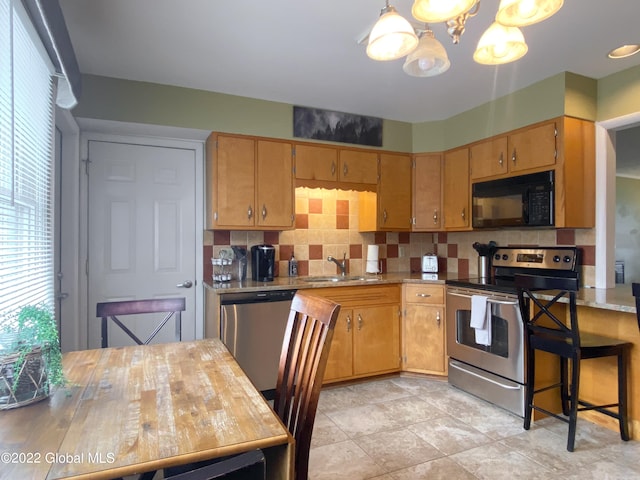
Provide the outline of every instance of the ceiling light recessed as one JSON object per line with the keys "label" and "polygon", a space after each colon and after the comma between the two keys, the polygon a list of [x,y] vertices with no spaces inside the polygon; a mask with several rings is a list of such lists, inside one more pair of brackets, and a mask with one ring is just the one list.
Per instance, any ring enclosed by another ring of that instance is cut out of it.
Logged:
{"label": "ceiling light recessed", "polygon": [[623,45],[614,49],[609,52],[607,56],[610,58],[615,59],[625,58],[634,55],[640,51],[640,44],[632,44],[630,45]]}

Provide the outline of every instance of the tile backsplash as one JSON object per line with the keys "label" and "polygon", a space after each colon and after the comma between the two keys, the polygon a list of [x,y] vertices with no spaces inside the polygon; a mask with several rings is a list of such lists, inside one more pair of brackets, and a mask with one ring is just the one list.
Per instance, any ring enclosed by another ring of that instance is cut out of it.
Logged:
{"label": "tile backsplash", "polygon": [[374,244],[379,246],[379,258],[382,272],[420,272],[421,256],[426,253],[437,253],[440,272],[455,272],[463,276],[476,274],[477,254],[472,247],[473,242],[487,243],[493,239],[499,246],[520,245],[576,245],[582,248],[582,277],[584,285],[593,285],[595,277],[595,229],[498,230],[492,231],[423,233],[415,232],[390,232],[362,233],[358,231],[358,212],[359,192],[338,190],[314,189],[298,187],[295,195],[296,229],[278,232],[246,231],[204,231],[204,276],[206,280],[211,280],[212,268],[210,258],[219,256],[220,250],[232,245],[249,248],[253,245],[265,243],[276,246],[276,275],[286,276],[288,272],[288,261],[293,253],[298,261],[299,276],[316,275],[330,275],[339,273],[338,266],[326,260],[329,255],[341,260],[346,253],[349,274],[364,274],[368,246]]}

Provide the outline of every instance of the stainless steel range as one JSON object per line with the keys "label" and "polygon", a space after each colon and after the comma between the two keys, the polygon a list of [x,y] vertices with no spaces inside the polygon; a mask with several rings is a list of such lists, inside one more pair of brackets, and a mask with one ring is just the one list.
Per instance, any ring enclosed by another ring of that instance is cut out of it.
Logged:
{"label": "stainless steel range", "polygon": [[446,309],[447,341],[449,360],[449,383],[461,389],[487,400],[520,416],[524,416],[525,383],[524,328],[519,310],[514,278],[517,272],[538,275],[577,276],[579,261],[579,250],[575,247],[504,247],[497,249],[492,258],[492,276],[488,278],[472,278],[447,281]]}

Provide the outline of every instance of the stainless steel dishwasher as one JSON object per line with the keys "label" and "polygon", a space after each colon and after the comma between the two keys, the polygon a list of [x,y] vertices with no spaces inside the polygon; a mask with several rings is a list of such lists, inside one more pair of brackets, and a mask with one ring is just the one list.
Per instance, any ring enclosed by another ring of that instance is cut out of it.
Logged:
{"label": "stainless steel dishwasher", "polygon": [[290,312],[291,301],[297,290],[271,290],[261,291],[220,294],[220,337],[247,375],[267,399],[272,399],[276,385],[279,362],[287,320]]}

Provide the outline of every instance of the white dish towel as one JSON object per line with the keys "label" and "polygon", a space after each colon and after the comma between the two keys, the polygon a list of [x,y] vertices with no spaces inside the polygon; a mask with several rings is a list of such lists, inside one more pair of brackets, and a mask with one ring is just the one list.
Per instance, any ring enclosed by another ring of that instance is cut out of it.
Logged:
{"label": "white dish towel", "polygon": [[475,331],[475,342],[480,345],[489,346],[491,345],[491,309],[487,302],[487,297],[479,295],[472,295],[471,302],[471,316],[470,325]]}

